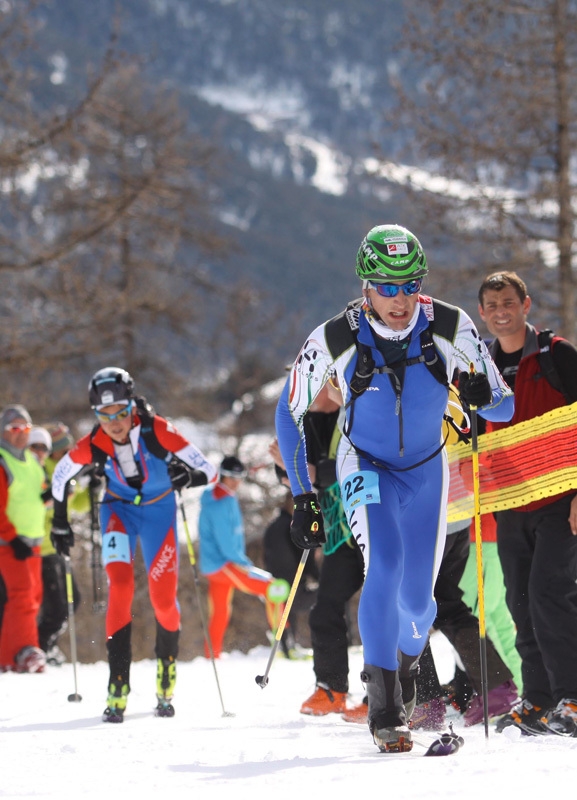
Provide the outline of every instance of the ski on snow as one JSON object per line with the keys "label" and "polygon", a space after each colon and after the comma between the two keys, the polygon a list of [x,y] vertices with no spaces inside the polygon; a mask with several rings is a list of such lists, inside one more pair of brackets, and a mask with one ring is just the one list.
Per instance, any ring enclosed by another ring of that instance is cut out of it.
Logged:
{"label": "ski on snow", "polygon": [[454,733],[452,723],[449,723],[449,730],[429,744],[422,743],[418,739],[413,739],[414,743],[426,749],[424,756],[448,756],[456,753],[464,746],[464,738]]}
{"label": "ski on snow", "polygon": [[[380,753],[391,754],[409,754],[413,757],[422,755],[427,757],[438,756],[447,756],[457,753],[464,744],[464,738],[454,733],[451,722],[447,731],[432,741],[423,741],[418,737],[411,737],[411,741],[407,741],[402,737],[388,748],[384,745],[379,745]],[[423,753],[414,752],[414,745],[417,745],[426,751]]]}

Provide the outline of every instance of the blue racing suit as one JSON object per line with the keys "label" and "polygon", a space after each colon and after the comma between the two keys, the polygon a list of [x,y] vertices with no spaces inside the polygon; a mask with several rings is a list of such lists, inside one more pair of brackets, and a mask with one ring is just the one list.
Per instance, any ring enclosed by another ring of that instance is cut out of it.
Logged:
{"label": "blue racing suit", "polygon": [[[347,416],[337,454],[337,472],[349,525],[364,556],[366,577],[359,605],[359,627],[366,663],[390,670],[398,669],[399,653],[417,657],[423,650],[436,613],[433,590],[444,548],[448,483],[447,457],[442,444],[442,422],[448,399],[448,387],[441,384],[424,363],[412,363],[397,370],[402,390],[397,392],[389,374],[375,372],[367,389],[356,397],[350,387],[357,365],[357,349],[353,336],[349,347],[333,356],[326,329],[329,320],[316,328],[306,341],[291,370],[276,411],[276,429],[280,449],[294,496],[313,491],[308,471],[302,418],[327,380],[338,381]],[[513,395],[499,373],[471,319],[461,309],[453,308],[457,320],[451,341],[433,330],[433,342],[450,378],[456,369],[486,373],[492,390],[492,402],[478,411],[483,417],[496,421],[509,420],[514,412]],[[365,303],[358,314],[358,341],[369,347],[377,369],[386,365],[378,339],[378,326]],[[421,354],[420,334],[434,319],[433,299],[420,295],[417,320],[407,343],[405,359],[417,359]]]}

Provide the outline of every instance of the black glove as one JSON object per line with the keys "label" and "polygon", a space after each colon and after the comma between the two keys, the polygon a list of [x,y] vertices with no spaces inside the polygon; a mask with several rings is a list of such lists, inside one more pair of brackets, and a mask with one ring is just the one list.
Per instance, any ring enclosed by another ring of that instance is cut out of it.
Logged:
{"label": "black glove", "polygon": [[326,542],[324,530],[324,523],[322,513],[315,493],[312,492],[294,496],[294,505],[293,516],[290,528],[291,539],[295,545],[302,549],[311,549],[319,547]]}
{"label": "black glove", "polygon": [[70,548],[74,546],[74,533],[68,523],[65,523],[60,525],[53,523],[50,535],[50,539],[58,555],[70,556]]}
{"label": "black glove", "polygon": [[20,561],[23,561],[32,556],[33,552],[32,548],[19,537],[17,537],[9,542],[9,544],[12,548],[14,553],[15,558]]}
{"label": "black glove", "polygon": [[44,504],[45,504],[49,502],[53,499],[52,497],[52,493],[51,488],[49,485],[41,494],[41,498]]}
{"label": "black glove", "polygon": [[174,460],[168,464],[168,473],[174,490],[179,491],[185,488],[196,487],[206,485],[208,481],[207,476],[204,472],[190,467],[181,461]]}
{"label": "black glove", "polygon": [[478,372],[471,375],[464,371],[459,374],[459,392],[462,403],[469,407],[473,406],[482,407],[491,403],[492,399],[492,391],[487,377],[483,372]]}

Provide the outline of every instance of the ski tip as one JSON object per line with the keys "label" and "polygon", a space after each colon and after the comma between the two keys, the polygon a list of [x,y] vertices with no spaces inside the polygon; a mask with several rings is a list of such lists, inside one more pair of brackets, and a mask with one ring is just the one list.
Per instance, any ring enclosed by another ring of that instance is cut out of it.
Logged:
{"label": "ski tip", "polygon": [[265,688],[268,684],[268,677],[264,676],[257,675],[255,679],[256,683],[262,688]]}
{"label": "ski tip", "polygon": [[73,693],[68,696],[68,702],[80,702],[82,701],[82,697],[81,695],[77,693]]}
{"label": "ski tip", "polygon": [[443,734],[430,745],[424,756],[447,756],[456,753],[464,744],[464,738],[453,733],[451,727],[451,732]]}

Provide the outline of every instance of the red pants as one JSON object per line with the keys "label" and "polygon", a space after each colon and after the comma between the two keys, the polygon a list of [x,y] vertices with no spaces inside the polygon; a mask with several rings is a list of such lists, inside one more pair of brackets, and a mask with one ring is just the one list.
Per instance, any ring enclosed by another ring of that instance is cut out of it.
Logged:
{"label": "red pants", "polygon": [[122,505],[118,511],[103,507],[101,514],[104,533],[116,531],[117,545],[121,538],[128,540],[123,548],[130,554],[130,563],[111,561],[105,566],[108,583],[108,603],[106,617],[106,634],[108,639],[132,621],[132,606],[135,588],[134,569],[134,557],[139,536],[148,579],[149,598],[157,621],[167,631],[178,631],[180,627],[180,610],[177,599],[178,577],[178,550],[175,531],[175,501],[171,499],[145,508]]}
{"label": "red pants", "polygon": [[0,633],[0,667],[9,668],[15,666],[15,657],[21,649],[27,646],[39,646],[37,622],[38,613],[42,602],[42,584],[41,569],[42,563],[39,547],[35,547],[33,556],[22,561],[16,559],[10,546],[0,546],[0,573],[5,583],[7,598]]}
{"label": "red pants", "polygon": [[[208,583],[209,620],[208,624],[209,634],[215,659],[219,657],[222,651],[223,640],[231,617],[233,596],[236,589],[247,594],[256,595],[264,598],[267,619],[272,630],[276,630],[281,618],[283,607],[271,602],[267,599],[267,590],[272,580],[268,580],[251,575],[251,569],[229,562],[219,571],[206,576]],[[205,641],[205,657],[211,656]]]}

